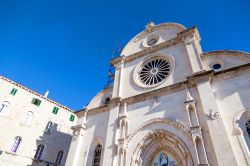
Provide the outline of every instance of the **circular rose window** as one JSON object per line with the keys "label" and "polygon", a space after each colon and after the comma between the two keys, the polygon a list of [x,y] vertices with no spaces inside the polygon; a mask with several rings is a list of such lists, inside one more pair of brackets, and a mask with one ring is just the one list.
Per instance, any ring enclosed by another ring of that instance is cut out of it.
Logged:
{"label": "circular rose window", "polygon": [[140,70],[138,71],[138,75],[140,83],[144,84],[142,85],[151,86],[157,85],[160,83],[168,77],[171,71],[171,67],[172,67],[170,62],[167,58],[163,57],[157,57],[159,58],[154,58],[149,60],[142,64]]}

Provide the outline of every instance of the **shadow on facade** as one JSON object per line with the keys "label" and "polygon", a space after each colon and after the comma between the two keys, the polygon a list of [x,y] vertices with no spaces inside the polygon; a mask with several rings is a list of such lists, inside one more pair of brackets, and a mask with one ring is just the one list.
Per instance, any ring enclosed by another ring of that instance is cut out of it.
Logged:
{"label": "shadow on facade", "polygon": [[[58,130],[58,124],[54,123],[52,127],[48,130],[45,129],[42,136],[39,137],[36,141],[37,148],[39,145],[43,145],[44,147],[43,151],[42,151],[41,155],[37,155],[36,154],[37,149],[34,149],[33,161],[31,165],[27,165],[30,166],[61,166],[65,165],[66,160],[71,141],[72,139],[72,135],[62,132]],[[63,156],[61,162],[61,164],[56,164],[56,161],[58,153],[61,150],[63,150]],[[65,129],[60,128],[60,130],[62,130],[63,131]],[[36,159],[35,156],[35,154],[36,155]]]}

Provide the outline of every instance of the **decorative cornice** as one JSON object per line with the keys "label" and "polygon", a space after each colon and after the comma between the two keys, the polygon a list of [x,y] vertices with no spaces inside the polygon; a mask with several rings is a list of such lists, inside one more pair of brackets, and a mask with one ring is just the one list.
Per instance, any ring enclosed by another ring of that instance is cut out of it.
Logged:
{"label": "decorative cornice", "polygon": [[234,67],[220,71],[214,72],[213,75],[213,79],[216,80],[223,79],[227,79],[238,76],[244,73],[249,72],[250,72],[250,63],[248,63],[246,64]]}
{"label": "decorative cornice", "polygon": [[74,130],[86,129],[86,126],[80,125],[75,125],[77,126],[72,126],[71,129]]}
{"label": "decorative cornice", "polygon": [[56,102],[48,98],[47,98],[44,96],[24,86],[5,77],[4,76],[0,76],[0,80],[1,79],[14,85],[24,90],[37,96],[38,97],[39,97],[45,100],[58,106],[59,107],[60,107],[68,111],[73,112],[71,109]]}
{"label": "decorative cornice", "polygon": [[[247,64],[235,67],[220,71],[215,71],[211,70],[207,71],[204,70],[193,74],[192,75],[187,77],[187,80],[164,87],[150,91],[130,97],[124,99],[117,97],[119,98],[113,98],[108,105],[103,106],[88,110],[88,116],[89,114],[93,115],[102,112],[109,111],[109,107],[114,107],[119,105],[117,104],[121,104],[121,105],[125,102],[127,102],[127,104],[131,104],[136,103],[147,100],[150,100],[155,98],[161,96],[171,93],[183,90],[187,88],[195,87],[198,83],[206,81],[213,81],[214,79],[218,79],[223,78],[223,79],[227,78],[231,78],[241,74],[245,72],[250,72],[250,63]],[[77,116],[82,115],[81,111],[76,113]]]}
{"label": "decorative cornice", "polygon": [[75,137],[75,138],[79,136],[79,135],[83,136],[84,135],[84,131],[88,128],[84,125],[78,125],[76,126],[71,127],[72,131],[73,129],[73,137]]}
{"label": "decorative cornice", "polygon": [[248,57],[246,58],[250,58],[250,53],[246,52],[244,52],[236,50],[214,50],[216,51],[205,52],[201,54],[202,58],[212,56],[224,54],[223,55],[231,56],[235,56],[242,55]]}
{"label": "decorative cornice", "polygon": [[88,110],[87,116],[88,115],[94,115],[95,114],[104,112],[109,111],[109,107],[106,105],[99,107]]}
{"label": "decorative cornice", "polygon": [[177,37],[174,38],[167,41],[166,41],[154,46],[146,48],[143,50],[136,53],[132,54],[128,56],[121,56],[111,60],[110,63],[114,66],[118,66],[115,64],[121,63],[122,60],[124,60],[124,62],[129,62],[135,59],[140,58],[147,55],[155,52],[164,48],[179,44],[179,43],[184,41],[187,38],[189,38],[193,36],[195,40],[200,40],[200,37],[198,31],[196,27],[192,27],[192,28],[187,29],[177,34]]}

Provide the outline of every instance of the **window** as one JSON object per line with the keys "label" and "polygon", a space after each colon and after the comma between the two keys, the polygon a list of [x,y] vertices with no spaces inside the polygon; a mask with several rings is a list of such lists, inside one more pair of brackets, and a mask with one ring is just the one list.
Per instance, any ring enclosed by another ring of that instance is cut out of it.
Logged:
{"label": "window", "polygon": [[74,120],[75,116],[74,115],[70,115],[70,119],[69,119],[72,123]]}
{"label": "window", "polygon": [[63,157],[63,150],[59,151],[57,155],[56,162],[55,161],[56,165],[60,165]]}
{"label": "window", "polygon": [[222,67],[221,64],[217,63],[213,65],[213,69],[217,70],[221,68]]}
{"label": "window", "polygon": [[17,89],[15,88],[13,88],[10,93],[11,95],[15,96],[15,95],[17,91]]}
{"label": "window", "polygon": [[37,148],[34,158],[40,160],[42,157],[44,149],[44,145],[40,144]]}
{"label": "window", "polygon": [[59,109],[58,107],[54,107],[52,113],[57,114]]}
{"label": "window", "polygon": [[93,162],[92,166],[100,166],[101,158],[102,147],[99,143],[99,145],[97,145],[94,153]]}
{"label": "window", "polygon": [[7,114],[9,112],[10,104],[8,101],[5,101],[1,103],[0,108],[0,114]]}
{"label": "window", "polygon": [[45,130],[44,131],[45,134],[51,134],[51,130],[53,126],[53,122],[49,121],[46,126]]}
{"label": "window", "polygon": [[27,125],[31,125],[31,124],[33,120],[34,115],[33,112],[30,111],[26,113],[24,119],[23,123]]}
{"label": "window", "polygon": [[211,69],[212,69],[216,71],[222,70],[224,68],[225,64],[225,62],[219,59],[215,59],[213,60],[209,63],[210,70]]}
{"label": "window", "polygon": [[249,138],[250,140],[250,120],[248,120],[245,125],[246,126],[246,130]]}
{"label": "window", "polygon": [[150,56],[136,66],[133,73],[133,78],[135,82],[139,87],[144,88],[152,88],[158,86],[163,83],[169,78],[173,71],[175,66],[174,59],[171,55],[165,55],[155,54],[154,56]]}
{"label": "window", "polygon": [[148,46],[152,46],[156,44],[158,41],[159,37],[157,36],[152,36],[147,39],[147,44]]}
{"label": "window", "polygon": [[153,59],[144,64],[139,73],[139,78],[142,83],[146,85],[154,85],[159,83],[168,77],[169,74],[171,69],[171,64],[165,59]]}
{"label": "window", "polygon": [[110,101],[110,97],[107,97],[104,102],[106,104],[108,104]]}
{"label": "window", "polygon": [[41,100],[37,99],[38,98],[33,98],[31,103],[37,106],[39,106],[41,104]]}
{"label": "window", "polygon": [[18,137],[15,137],[14,142],[11,148],[11,152],[12,152],[16,153],[22,141],[22,138],[20,136],[16,136]]}

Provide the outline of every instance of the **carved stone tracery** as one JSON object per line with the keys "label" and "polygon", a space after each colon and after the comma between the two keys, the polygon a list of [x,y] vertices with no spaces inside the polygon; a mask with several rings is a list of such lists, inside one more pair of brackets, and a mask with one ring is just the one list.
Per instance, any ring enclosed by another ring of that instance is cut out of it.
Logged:
{"label": "carved stone tracery", "polygon": [[191,137],[191,132],[189,128],[182,124],[176,121],[170,120],[171,119],[160,118],[156,118],[151,120],[150,120],[143,124],[136,130],[128,136],[126,144],[128,147],[128,145],[135,135],[147,127],[153,124],[159,123],[160,124],[162,123],[170,125],[175,127],[179,129],[184,132],[187,136],[191,138],[192,136]]}
{"label": "carved stone tracery", "polygon": [[139,142],[133,154],[132,159],[130,165],[133,166],[149,166],[151,163],[155,155],[160,151],[164,149],[165,150],[172,154],[176,160],[178,166],[179,165],[186,166],[193,165],[193,161],[190,153],[187,147],[182,140],[173,134],[168,132],[164,130],[157,130],[152,133],[150,133],[144,137],[144,139]]}

